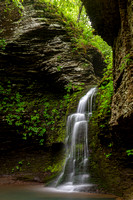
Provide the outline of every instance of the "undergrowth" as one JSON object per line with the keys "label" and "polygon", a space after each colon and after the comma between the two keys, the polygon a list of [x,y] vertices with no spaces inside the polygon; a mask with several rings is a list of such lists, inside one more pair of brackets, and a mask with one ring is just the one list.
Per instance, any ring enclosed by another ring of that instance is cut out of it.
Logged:
{"label": "undergrowth", "polygon": [[[13,83],[8,81],[7,85],[0,83],[0,95],[2,100],[0,102],[0,110],[2,117],[2,121],[8,122],[8,125],[14,127],[18,133],[18,134],[22,134],[22,139],[26,140],[31,138],[38,141],[40,145],[51,145],[57,142],[63,142],[65,135],[65,116],[70,103],[75,98],[80,94],[83,89],[82,86],[75,86],[69,83],[66,87],[66,94],[59,98],[48,92],[41,97],[36,97],[32,100],[28,95],[24,96],[20,92],[13,89]],[[71,95],[71,88],[76,87],[76,92]]]}

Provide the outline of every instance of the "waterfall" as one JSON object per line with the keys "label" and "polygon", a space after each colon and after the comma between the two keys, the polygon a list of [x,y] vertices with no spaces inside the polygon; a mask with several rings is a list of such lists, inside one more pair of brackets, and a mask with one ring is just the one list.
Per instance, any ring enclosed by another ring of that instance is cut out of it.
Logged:
{"label": "waterfall", "polygon": [[88,122],[94,108],[94,103],[96,91],[96,88],[91,88],[87,93],[86,95],[81,98],[78,105],[77,112],[69,116],[68,115],[66,131],[67,132],[66,141],[67,156],[63,171],[59,177],[57,183],[57,188],[59,189],[71,191],[80,190],[84,187],[91,187],[92,185],[89,181],[89,175],[88,168],[89,160],[88,135]]}

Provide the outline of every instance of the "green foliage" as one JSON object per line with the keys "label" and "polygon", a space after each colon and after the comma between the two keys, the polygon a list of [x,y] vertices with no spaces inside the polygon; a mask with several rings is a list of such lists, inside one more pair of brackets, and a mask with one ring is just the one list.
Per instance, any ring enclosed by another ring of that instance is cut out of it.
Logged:
{"label": "green foliage", "polygon": [[[113,84],[112,67],[112,59],[110,56],[110,63],[109,60],[105,60],[105,62],[109,62],[107,68],[105,69],[105,73],[103,74],[103,78],[100,85],[98,94],[97,93],[98,97],[98,101],[99,105],[98,110],[99,111],[98,116],[100,117],[104,117],[110,113],[111,107],[111,103],[113,92]],[[105,125],[101,124],[101,127]]]}
{"label": "green foliage", "polygon": [[62,66],[57,66],[57,70],[60,71],[61,71]]}
{"label": "green foliage", "polygon": [[133,149],[129,149],[131,150],[127,150],[126,152],[128,156],[133,156]]}
{"label": "green foliage", "polygon": [[111,138],[111,134],[109,128],[109,122],[111,114],[111,106],[113,91],[113,86],[112,67],[112,59],[111,57],[104,61],[108,64],[105,70],[104,75],[98,88],[98,91],[96,99],[96,111],[94,112],[90,122],[91,126],[90,129],[90,138],[91,142],[90,143],[90,147],[94,150],[92,151],[96,151],[97,147],[97,146],[101,146],[102,150],[103,151],[106,158],[110,158],[111,154],[112,156],[112,152],[113,144]]}
{"label": "green foliage", "polygon": [[[50,165],[46,168],[44,168],[44,172],[48,171],[52,173],[56,173],[61,171],[63,167],[64,163],[63,161],[62,163],[62,159],[59,163],[53,163],[53,165]],[[64,159],[64,161],[65,161],[65,160]]]}
{"label": "green foliage", "polygon": [[21,162],[20,160],[14,168],[12,168],[11,172],[14,173],[16,171],[22,171],[22,167],[24,160],[21,160]]}
{"label": "green foliage", "polygon": [[23,0],[5,0],[6,6],[5,12],[7,12],[9,9],[8,5],[9,6],[11,4],[12,4],[16,7],[20,9],[23,9],[22,2],[23,4]]}
{"label": "green foliage", "polygon": [[61,58],[61,56],[57,56],[57,60],[60,60]]}
{"label": "green foliage", "polygon": [[[65,137],[65,116],[70,102],[73,101],[73,97],[76,97],[82,91],[81,86],[75,86],[71,83],[66,86],[66,93],[62,96],[60,98],[56,98],[52,95],[48,93],[44,94],[44,96],[40,98],[39,97],[32,99],[27,96],[23,96],[20,92],[13,88],[13,84],[9,80],[6,84],[0,84],[0,97],[1,95],[0,109],[2,116],[2,120],[7,122],[11,126],[12,126],[17,130],[18,134],[21,134],[24,140],[28,140],[33,139],[38,141],[40,145],[52,145],[53,142],[63,142]],[[76,90],[74,94],[73,89]]]}
{"label": "green foliage", "polygon": [[0,49],[4,50],[6,46],[6,40],[4,39],[0,39]]}
{"label": "green foliage", "polygon": [[120,72],[122,72],[126,67],[126,66],[131,64],[132,62],[133,64],[133,58],[132,60],[130,54],[128,54],[122,59],[121,64],[119,68]]}
{"label": "green foliage", "polygon": [[[39,136],[40,137],[39,141],[40,145],[43,145],[44,139],[45,138],[43,138],[46,132],[48,126],[51,124],[53,125],[55,122],[55,115],[54,117],[55,112],[51,115],[49,114],[48,107],[50,110],[50,103],[44,100],[43,102],[44,106],[44,112],[42,113],[37,112],[37,110],[30,111],[31,107],[34,107],[37,102],[31,101],[33,102],[28,102],[23,100],[23,96],[18,92],[14,93],[12,90],[12,86],[11,82],[8,82],[7,88],[4,88],[1,84],[0,89],[0,95],[4,96],[3,97],[3,99],[0,103],[0,109],[3,113],[5,117],[4,118],[8,124],[11,125],[18,127],[23,127],[23,139],[25,140],[30,137],[31,137]],[[42,121],[42,117],[43,117],[45,121],[43,124]],[[29,115],[26,113],[29,112]],[[18,131],[19,133],[19,128]]]}
{"label": "green foliage", "polygon": [[107,153],[109,154],[104,153],[105,157],[108,158],[113,154],[111,153]]}
{"label": "green foliage", "polygon": [[65,91],[66,89],[67,93],[71,93],[71,91],[81,91],[85,88],[83,86],[86,84],[82,83],[78,84],[80,85],[74,85],[74,84],[70,82],[65,86]]}
{"label": "green foliage", "polygon": [[91,47],[92,45],[99,49],[103,54],[106,58],[107,55],[110,56],[112,52],[112,50],[110,46],[104,41],[103,40],[100,36],[92,34],[94,33],[94,29],[92,28],[91,23],[86,13],[84,6],[83,6],[81,14],[80,19],[77,23],[77,20],[79,15],[79,11],[82,5],[82,1],[78,0],[79,1],[69,0],[65,1],[61,0],[38,0],[43,3],[43,2],[48,3],[47,8],[57,16],[60,18],[61,23],[63,23],[64,24],[73,45],[73,50],[77,52],[79,51],[77,50],[81,48],[83,49],[85,54],[87,53],[87,49]]}

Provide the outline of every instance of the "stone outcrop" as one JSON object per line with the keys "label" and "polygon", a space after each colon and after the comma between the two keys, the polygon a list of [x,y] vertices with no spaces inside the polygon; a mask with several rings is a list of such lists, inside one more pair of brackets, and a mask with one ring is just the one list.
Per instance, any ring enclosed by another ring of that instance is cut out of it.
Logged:
{"label": "stone outcrop", "polygon": [[133,129],[133,70],[133,0],[115,0],[111,1],[105,0],[100,1],[98,0],[89,0],[91,1],[84,0],[84,4],[86,8],[88,14],[92,22],[92,24],[96,30],[103,38],[106,42],[113,47],[113,56],[114,60],[113,65],[114,92],[112,103],[112,114],[110,122],[110,125],[120,133],[125,135],[126,132],[127,138],[131,136]]}
{"label": "stone outcrop", "polygon": [[92,22],[92,26],[96,29],[97,33],[102,36],[104,40],[108,42],[109,45],[113,45],[114,37],[115,39],[118,34],[118,33],[120,26],[120,17],[119,12],[118,1],[114,0],[110,1],[104,0],[98,1],[100,0],[91,0],[89,1],[85,0],[81,0],[83,1],[85,6],[91,22]]}
{"label": "stone outcrop", "polygon": [[15,82],[21,81],[21,84],[25,84],[27,81],[27,85],[31,80],[37,80],[41,87],[46,88],[46,86],[57,90],[64,89],[64,86],[71,82],[76,85],[83,83],[90,85],[97,83],[98,78],[102,76],[102,70],[105,65],[103,62],[103,58],[96,48],[91,47],[88,51],[88,55],[84,56],[83,52],[75,52],[72,46],[71,39],[66,30],[64,25],[54,16],[50,15],[44,8],[45,6],[40,7],[27,4],[25,7],[24,15],[20,21],[13,23],[10,27],[10,35],[9,32],[9,28],[4,32],[4,36],[7,41],[7,45],[4,51],[0,53],[0,57],[1,63],[0,62],[1,78],[2,81],[4,76],[9,77]]}

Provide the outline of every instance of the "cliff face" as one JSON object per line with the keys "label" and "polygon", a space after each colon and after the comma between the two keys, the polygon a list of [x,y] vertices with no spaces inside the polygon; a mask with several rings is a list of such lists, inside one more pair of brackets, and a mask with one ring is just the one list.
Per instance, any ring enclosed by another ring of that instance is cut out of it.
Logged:
{"label": "cliff face", "polygon": [[[90,133],[91,137],[90,146],[92,150],[91,156],[91,166],[92,172],[95,177],[100,177],[102,184],[106,183],[107,190],[113,192],[118,195],[126,199],[133,199],[132,194],[133,189],[132,186],[132,155],[128,156],[125,150],[132,149],[133,134],[133,38],[133,0],[114,0],[110,1],[106,0],[83,0],[84,4],[93,26],[96,30],[107,43],[112,46],[113,50],[113,75],[114,91],[112,100],[111,111],[111,116],[105,115],[103,119],[99,118],[98,113],[100,110],[100,105],[98,111],[94,114],[90,129]],[[113,145],[110,149],[109,144]],[[103,128],[107,126],[107,129]],[[106,117],[108,118],[106,122]]]}
{"label": "cliff face", "polygon": [[130,137],[133,130],[132,123],[133,125],[133,66],[133,39],[132,41],[133,35],[133,0],[115,0],[111,1],[105,0],[97,1],[99,0],[90,0],[89,2],[85,0],[84,3],[88,14],[91,20],[92,24],[96,30],[103,38],[107,43],[113,47],[113,59],[114,57],[113,66],[114,92],[112,103],[112,113],[110,123],[113,129],[117,129],[117,132],[123,132],[129,133]]}

